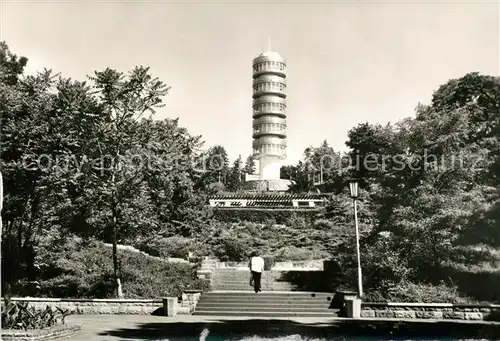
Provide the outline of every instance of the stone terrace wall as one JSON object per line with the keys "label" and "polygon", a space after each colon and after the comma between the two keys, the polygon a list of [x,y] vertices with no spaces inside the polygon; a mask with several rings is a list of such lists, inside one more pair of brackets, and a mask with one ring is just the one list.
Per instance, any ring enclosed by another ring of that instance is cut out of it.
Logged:
{"label": "stone terrace wall", "polygon": [[[275,262],[273,265],[272,270],[277,271],[324,271],[324,266],[325,260],[321,259],[319,260],[293,261]],[[217,261],[215,265],[216,268],[233,268],[237,269],[248,270],[248,261],[244,262],[221,262]]]}
{"label": "stone terrace wall", "polygon": [[[112,314],[135,315],[149,315],[155,312],[162,314],[163,304],[163,299],[72,299],[50,298],[35,298],[28,297],[24,298],[10,298],[14,302],[28,302],[29,306],[33,306],[37,309],[45,309],[48,305],[55,310],[57,306],[62,309],[67,309],[73,314]],[[199,293],[182,294],[182,301],[176,306],[176,314],[191,314],[194,310],[201,294]]]}
{"label": "stone terrace wall", "polygon": [[28,297],[26,298],[12,298],[12,302],[28,302],[29,306],[33,306],[37,309],[44,309],[48,306],[55,309],[57,307],[63,309],[67,309],[73,314],[151,314],[158,309],[163,307],[163,300],[141,300],[119,299],[72,299],[50,298],[34,298]]}
{"label": "stone terrace wall", "polygon": [[447,319],[470,320],[500,320],[500,305],[472,305],[445,303],[372,303],[367,302],[362,304],[361,317],[372,318],[376,318],[433,319]]}

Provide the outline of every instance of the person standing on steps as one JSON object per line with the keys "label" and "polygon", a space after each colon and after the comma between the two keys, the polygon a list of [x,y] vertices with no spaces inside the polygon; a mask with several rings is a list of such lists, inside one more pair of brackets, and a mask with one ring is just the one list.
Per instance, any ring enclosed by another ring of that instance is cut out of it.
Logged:
{"label": "person standing on steps", "polygon": [[258,251],[254,251],[251,255],[251,258],[249,266],[251,271],[255,293],[261,292],[261,277],[264,270],[264,260],[261,256],[260,258]]}

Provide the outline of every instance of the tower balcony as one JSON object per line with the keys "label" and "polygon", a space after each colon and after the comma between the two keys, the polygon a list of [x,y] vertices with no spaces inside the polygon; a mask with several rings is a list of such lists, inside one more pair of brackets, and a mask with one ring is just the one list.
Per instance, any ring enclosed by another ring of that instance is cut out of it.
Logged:
{"label": "tower balcony", "polygon": [[287,116],[285,112],[277,110],[257,111],[254,110],[252,117],[254,119],[259,119],[265,117],[275,117],[283,119],[286,119]]}
{"label": "tower balcony", "polygon": [[269,146],[267,150],[264,150],[265,146],[260,148],[253,148],[253,153],[252,155],[254,159],[258,160],[263,157],[270,156],[274,156],[278,158],[279,160],[283,160],[287,158],[287,153],[286,148],[282,148],[281,150],[271,151],[269,151]]}
{"label": "tower balcony", "polygon": [[266,52],[261,55],[253,60],[253,77],[256,78],[262,75],[268,74],[272,74],[277,75],[281,77],[286,77],[286,62],[284,58],[277,53],[273,52]]}
{"label": "tower balcony", "polygon": [[287,145],[285,139],[275,136],[271,136],[263,136],[253,141],[253,154],[257,159],[266,156],[275,156],[281,159],[286,158],[286,149]]}
{"label": "tower balcony", "polygon": [[253,137],[256,138],[267,135],[275,135],[281,138],[286,138],[286,119],[281,118],[277,116],[264,116],[254,120],[253,125]]}
{"label": "tower balcony", "polygon": [[264,136],[276,136],[282,138],[286,138],[286,132],[283,128],[283,130],[274,129],[276,130],[269,131],[263,132],[265,131],[256,131],[254,130],[252,137],[255,139]]}
{"label": "tower balcony", "polygon": [[257,91],[254,87],[253,96],[254,99],[259,97],[268,95],[273,96],[278,96],[283,98],[287,97],[286,96],[285,90],[279,87],[270,87],[272,88],[262,89],[257,89]]}
{"label": "tower balcony", "polygon": [[286,97],[286,79],[284,78],[273,75],[263,75],[253,80],[253,99],[264,95],[277,96],[284,98]]}
{"label": "tower balcony", "polygon": [[253,80],[253,86],[255,86],[259,85],[263,83],[268,83],[272,85],[281,85],[286,88],[287,83],[286,78],[274,75],[263,75],[259,77],[258,77]]}
{"label": "tower balcony", "polygon": [[265,124],[280,124],[285,126],[286,128],[286,119],[281,118],[276,116],[263,116],[263,117],[256,119],[253,120],[253,126],[254,128],[260,125]]}
{"label": "tower balcony", "polygon": [[285,78],[286,76],[285,68],[283,68],[276,66],[265,66],[267,67],[263,67],[257,71],[254,70],[253,74],[253,78],[256,78],[263,75],[270,74],[279,76]]}
{"label": "tower balcony", "polygon": [[265,114],[269,114],[276,115],[285,119],[286,115],[286,99],[276,96],[261,96],[253,100],[253,117],[256,118],[261,116]]}
{"label": "tower balcony", "polygon": [[281,104],[282,105],[286,107],[286,99],[279,97],[275,96],[271,96],[267,95],[269,96],[262,96],[253,100],[253,104],[254,108],[257,105],[264,104],[268,104],[268,103],[274,106]]}

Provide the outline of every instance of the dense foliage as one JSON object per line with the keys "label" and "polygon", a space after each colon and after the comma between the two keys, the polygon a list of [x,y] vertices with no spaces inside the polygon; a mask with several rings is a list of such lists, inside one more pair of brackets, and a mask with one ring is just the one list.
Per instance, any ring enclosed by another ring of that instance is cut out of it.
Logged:
{"label": "dense foliage", "polygon": [[[1,170],[5,195],[2,212],[2,289],[7,293],[84,297],[134,296],[150,297],[163,295],[166,282],[178,285],[167,289],[174,292],[197,285],[193,267],[165,263],[167,257],[196,258],[211,255],[227,261],[244,261],[251,250],[259,249],[272,261],[333,258],[340,270],[340,285],[353,288],[356,278],[352,201],[347,192],[346,181],[348,177],[360,177],[359,218],[362,238],[361,245],[365,291],[370,299],[433,300],[474,300],[499,301],[500,232],[500,78],[471,73],[447,82],[436,90],[429,105],[418,105],[415,117],[385,125],[362,123],[350,130],[346,141],[349,151],[343,154],[336,151],[324,140],[319,147],[307,147],[299,164],[282,168],[282,178],[294,181],[292,192],[302,193],[319,189],[332,195],[324,210],[291,213],[277,210],[210,210],[206,205],[205,196],[226,191],[240,191],[245,175],[256,172],[253,157],[239,157],[231,164],[223,145],[204,149],[201,137],[192,135],[174,119],[154,120],[154,115],[170,88],[151,75],[148,67],[136,67],[127,74],[107,68],[96,72],[85,81],[74,81],[44,70],[32,77],[22,73],[28,59],[13,55],[4,43],[0,49]],[[158,258],[118,250],[118,244],[132,245]]]}
{"label": "dense foliage", "polygon": [[[471,73],[459,79],[452,80],[440,87],[434,94],[431,105],[418,105],[415,116],[394,124],[383,125],[363,123],[349,131],[347,145],[351,150],[340,157],[325,142],[318,148],[306,148],[304,161],[293,167],[297,181],[296,190],[302,191],[314,186],[320,174],[326,183],[319,185],[337,194],[345,186],[345,177],[360,178],[360,185],[366,192],[365,202],[369,208],[373,230],[362,239],[362,258],[365,290],[381,297],[399,297],[389,293],[413,292],[415,297],[420,297],[414,289],[427,290],[433,299],[438,299],[432,290],[451,293],[460,292],[477,300],[500,301],[499,282],[500,257],[496,251],[500,246],[499,230],[500,212],[500,122],[500,79]],[[337,246],[334,258],[343,265],[345,282],[353,288],[356,276],[353,243]],[[326,155],[326,160],[338,160],[333,167],[318,168],[319,160]],[[400,299],[410,299],[399,294]]]}
{"label": "dense foliage", "polygon": [[1,166],[4,183],[5,198],[2,214],[2,263],[10,266],[2,266],[2,287],[9,292],[9,286],[24,282],[33,282],[46,275],[45,269],[35,266],[43,236],[56,236],[55,240],[75,235],[85,238],[95,238],[112,244],[113,276],[118,297],[123,295],[121,280],[126,274],[126,263],[119,261],[117,243],[128,244],[159,231],[168,230],[172,234],[189,235],[199,230],[205,217],[203,193],[194,188],[200,177],[193,164],[197,159],[201,142],[199,137],[192,136],[173,119],[154,121],[151,117],[169,89],[159,80],[151,76],[147,67],[136,67],[127,75],[111,69],[96,72],[85,82],[74,81],[54,74],[48,69],[34,76],[22,76],[22,70],[27,61],[13,55],[4,43],[1,47],[0,107],[2,120]]}

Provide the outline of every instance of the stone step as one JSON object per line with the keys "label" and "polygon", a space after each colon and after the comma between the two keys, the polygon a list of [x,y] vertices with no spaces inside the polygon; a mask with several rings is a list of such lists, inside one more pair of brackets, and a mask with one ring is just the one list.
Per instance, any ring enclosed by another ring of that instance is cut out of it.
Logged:
{"label": "stone step", "polygon": [[[230,286],[224,287],[220,286],[222,287],[214,287],[214,289],[219,290],[236,290],[241,291],[250,292],[254,293],[254,288],[249,286],[239,287]],[[288,290],[288,291],[293,290],[296,288],[288,287],[274,287],[270,288],[270,287],[263,286],[262,288],[262,292],[276,292]]]}
{"label": "stone step", "polygon": [[239,298],[241,299],[230,298],[226,299],[208,298],[201,299],[198,304],[209,304],[230,305],[234,305],[243,304],[247,305],[252,304],[258,305],[265,304],[270,306],[273,305],[330,305],[332,300],[322,299],[298,299],[294,300],[286,299],[275,299],[257,298],[257,297],[253,299],[247,298]]}
{"label": "stone step", "polygon": [[256,294],[248,290],[242,291],[218,291],[206,292],[202,294],[195,310],[195,315],[223,316],[245,316],[278,317],[307,316],[312,317],[336,317],[339,309],[330,309],[331,301],[334,295],[330,293],[301,292],[285,291],[269,291]]}
{"label": "stone step", "polygon": [[[217,276],[224,277],[250,277],[251,275],[250,271],[227,272],[221,272],[216,270],[215,268],[214,272]],[[270,278],[275,278],[286,277],[281,274],[273,274],[268,272],[264,272],[261,276],[263,278],[267,277]]]}
{"label": "stone step", "polygon": [[[249,276],[233,278],[222,278],[217,276],[213,276],[214,281],[225,282],[243,282],[247,283],[249,282],[251,277]],[[269,278],[261,278],[261,282],[266,282],[285,283],[290,283],[292,282],[284,280]]]}
{"label": "stone step", "polygon": [[293,300],[287,299],[273,299],[259,298],[257,297],[253,299],[247,298],[229,298],[225,299],[211,298],[205,298],[200,300],[199,304],[206,302],[212,304],[212,303],[229,304],[238,304],[236,303],[247,304],[251,303],[260,304],[270,304],[268,305],[277,304],[288,304],[286,305],[295,304],[300,304],[298,305],[307,304],[329,304],[333,301],[326,299],[297,299]]}
{"label": "stone step", "polygon": [[292,291],[286,291],[269,293],[267,292],[262,292],[258,294],[236,291],[209,291],[211,292],[206,292],[201,295],[201,298],[209,297],[232,298],[241,298],[245,297],[252,298],[260,297],[265,298],[283,298],[296,299],[303,298],[307,299],[316,298],[322,298],[333,297],[334,293],[316,292]]}
{"label": "stone step", "polygon": [[197,309],[203,309],[207,307],[215,307],[213,306],[229,308],[228,309],[232,308],[236,308],[253,307],[257,310],[261,308],[278,308],[283,309],[296,308],[300,309],[307,308],[313,308],[324,309],[335,308],[335,306],[331,306],[331,302],[320,302],[316,303],[304,302],[284,303],[276,302],[271,303],[269,302],[252,302],[248,301],[230,302],[210,302],[199,302],[197,305]]}
{"label": "stone step", "polygon": [[[221,275],[214,272],[214,278],[215,278],[223,280],[236,280],[234,281],[248,280],[253,277],[249,274],[243,274],[238,276],[234,275],[227,275],[221,276]],[[261,280],[280,281],[285,282],[289,282],[285,278],[268,276],[261,276]]]}
{"label": "stone step", "polygon": [[[249,283],[250,279],[250,277],[240,278],[227,278],[229,279],[217,277],[213,277],[214,282],[223,283]],[[263,283],[292,283],[289,281],[277,280],[273,279],[262,278],[261,281]]]}
{"label": "stone step", "polygon": [[325,302],[321,301],[317,302],[311,301],[313,302],[291,302],[293,301],[275,302],[271,303],[267,301],[256,302],[248,300],[249,301],[243,301],[238,301],[202,301],[195,307],[201,308],[222,307],[226,308],[255,307],[284,308],[295,308],[299,309],[306,308],[319,308],[324,309],[330,307],[330,302]]}
{"label": "stone step", "polygon": [[[218,268],[216,268],[215,271],[218,274],[222,276],[237,276],[246,275],[244,274],[250,275],[251,271],[247,269],[229,271]],[[278,276],[282,275],[287,272],[278,272],[264,271],[261,276]]]}
{"label": "stone step", "polygon": [[[217,276],[213,276],[214,281],[225,282],[243,282],[248,283],[252,277],[248,276],[236,278],[222,278]],[[291,283],[290,281],[273,279],[274,278],[261,278],[261,282],[268,282],[287,283]]]}
{"label": "stone step", "polygon": [[[254,288],[250,286],[246,285],[244,286],[217,286],[212,289],[219,290],[235,290],[249,292],[254,292]],[[296,288],[291,287],[287,287],[279,286],[275,287],[263,286],[261,287],[262,291],[260,292],[268,292],[287,291],[291,291],[295,289]]]}
{"label": "stone step", "polygon": [[[244,292],[253,291],[254,287],[247,284],[245,285],[212,285],[212,290],[219,291],[240,291]],[[269,285],[261,284],[262,293],[266,293],[270,291],[276,292],[276,291],[280,292],[287,291],[296,291],[296,287],[288,285]]]}
{"label": "stone step", "polygon": [[[250,283],[250,278],[252,277],[248,276],[237,278],[223,278],[216,276],[213,277],[213,278],[215,282],[226,283],[232,283],[230,282],[239,283]],[[261,283],[292,283],[289,281],[277,280],[272,278],[262,278],[260,279]]]}
{"label": "stone step", "polygon": [[[284,307],[268,307],[264,306],[254,307],[243,306],[241,307],[200,307],[196,309],[199,311],[239,311],[244,312],[249,311],[272,312],[321,312],[319,313],[329,312],[328,307]],[[332,309],[332,313],[336,312],[336,309],[334,312]]]}
{"label": "stone step", "polygon": [[[251,286],[249,282],[248,281],[242,282],[223,282],[213,281],[212,283],[212,287],[217,286],[244,286],[249,287]],[[269,286],[281,287],[279,286],[286,287],[295,287],[295,285],[290,283],[280,282],[261,282],[261,286],[266,286],[271,287]]]}
{"label": "stone step", "polygon": [[338,313],[336,311],[314,312],[294,312],[282,311],[278,312],[250,311],[222,311],[196,310],[193,315],[212,316],[247,316],[252,317],[256,316],[261,317],[336,317]]}

